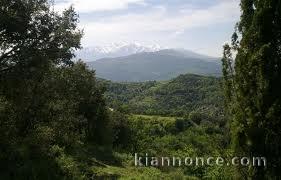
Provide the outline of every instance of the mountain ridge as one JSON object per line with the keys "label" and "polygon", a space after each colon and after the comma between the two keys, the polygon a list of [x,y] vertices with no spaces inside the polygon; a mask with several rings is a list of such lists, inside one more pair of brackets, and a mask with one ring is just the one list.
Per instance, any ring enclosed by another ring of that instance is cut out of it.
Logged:
{"label": "mountain ridge", "polygon": [[145,52],[134,54],[127,56],[118,57],[114,58],[105,58],[90,62],[86,62],[89,68],[96,70],[97,76],[106,79],[114,81],[125,82],[123,81],[131,82],[158,80],[167,80],[175,77],[181,74],[191,73],[192,74],[207,75],[220,76],[221,70],[219,59],[206,56],[195,53],[187,53],[190,51],[180,52],[176,50],[167,49],[153,52]]}

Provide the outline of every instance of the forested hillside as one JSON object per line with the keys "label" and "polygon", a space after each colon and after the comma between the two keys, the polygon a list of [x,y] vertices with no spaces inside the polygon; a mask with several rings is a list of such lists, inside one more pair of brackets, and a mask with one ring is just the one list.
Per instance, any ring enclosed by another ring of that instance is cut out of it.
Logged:
{"label": "forested hillside", "polygon": [[100,80],[106,87],[107,90],[105,94],[108,103],[113,109],[120,104],[127,111],[140,114],[161,115],[178,116],[182,116],[193,111],[209,113],[213,114],[222,113],[223,97],[221,86],[221,79],[219,78],[187,74],[185,75],[181,75],[169,81],[154,81],[135,83],[117,83],[109,81]]}

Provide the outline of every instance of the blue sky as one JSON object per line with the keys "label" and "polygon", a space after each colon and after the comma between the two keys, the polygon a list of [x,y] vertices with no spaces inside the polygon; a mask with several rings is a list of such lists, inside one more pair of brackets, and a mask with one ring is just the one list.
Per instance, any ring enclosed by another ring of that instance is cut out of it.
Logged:
{"label": "blue sky", "polygon": [[137,42],[145,45],[158,44],[161,46],[171,48],[183,48],[213,56],[221,56],[223,44],[229,40],[233,31],[235,23],[239,20],[240,13],[239,6],[239,0],[55,0],[55,9],[59,11],[68,7],[72,4],[80,16],[80,28],[84,29],[85,34],[82,40],[83,47],[100,46],[118,42]]}

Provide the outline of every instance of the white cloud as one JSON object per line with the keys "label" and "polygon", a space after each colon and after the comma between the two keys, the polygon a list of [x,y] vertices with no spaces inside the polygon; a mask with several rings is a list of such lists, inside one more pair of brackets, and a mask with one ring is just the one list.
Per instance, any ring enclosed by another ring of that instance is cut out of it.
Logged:
{"label": "white cloud", "polygon": [[237,0],[230,0],[226,1],[223,1],[215,6],[213,6],[207,9],[197,9],[193,11],[183,11],[176,13],[172,13],[168,12],[165,8],[156,8],[152,11],[141,14],[129,14],[110,17],[101,19],[97,19],[93,22],[84,22],[81,26],[85,29],[86,39],[88,35],[96,39],[109,37],[116,37],[124,35],[131,35],[151,33],[155,33],[165,31],[169,31],[174,33],[181,32],[185,30],[197,27],[202,27],[225,22],[236,20],[239,16],[239,10],[238,6],[239,4]]}
{"label": "white cloud", "polygon": [[184,30],[182,29],[183,30],[179,30],[173,33],[174,36],[179,36],[183,34],[184,34]]}
{"label": "white cloud", "polygon": [[128,8],[129,5],[132,4],[146,5],[144,0],[68,0],[60,2],[58,2],[55,6],[55,8],[57,11],[61,11],[67,8],[71,5],[74,5],[75,8],[78,12],[83,13],[87,13],[97,11],[106,11],[113,10],[124,9]]}

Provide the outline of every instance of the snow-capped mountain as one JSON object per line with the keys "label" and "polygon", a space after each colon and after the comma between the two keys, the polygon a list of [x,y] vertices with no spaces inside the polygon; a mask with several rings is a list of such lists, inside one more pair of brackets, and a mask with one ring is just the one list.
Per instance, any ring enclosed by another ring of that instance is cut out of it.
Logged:
{"label": "snow-capped mountain", "polygon": [[81,59],[84,61],[94,61],[98,59],[107,58],[112,58],[126,56],[139,53],[146,52],[155,52],[160,50],[164,48],[159,45],[155,44],[151,45],[143,45],[139,43],[112,43],[112,44],[104,46],[88,47],[82,49],[76,52],[76,59]]}

